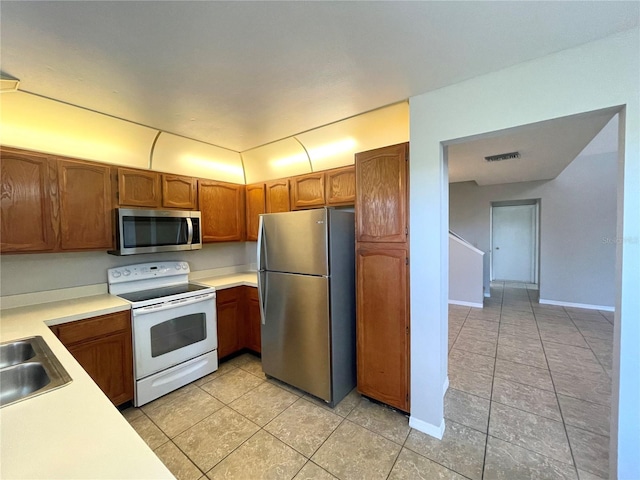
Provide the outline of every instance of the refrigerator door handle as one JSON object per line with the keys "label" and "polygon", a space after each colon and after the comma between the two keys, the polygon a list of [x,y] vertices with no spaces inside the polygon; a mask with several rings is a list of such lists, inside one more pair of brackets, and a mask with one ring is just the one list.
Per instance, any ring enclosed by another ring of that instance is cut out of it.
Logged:
{"label": "refrigerator door handle", "polygon": [[266,298],[266,272],[262,271],[258,271],[258,291],[259,301],[261,320],[262,325],[265,325],[266,319],[265,315],[266,305],[265,306]]}
{"label": "refrigerator door handle", "polygon": [[259,221],[258,235],[257,246],[257,267],[258,271],[267,269],[263,261],[263,257],[266,262],[266,250],[265,246],[266,238],[264,234],[263,216],[260,216]]}

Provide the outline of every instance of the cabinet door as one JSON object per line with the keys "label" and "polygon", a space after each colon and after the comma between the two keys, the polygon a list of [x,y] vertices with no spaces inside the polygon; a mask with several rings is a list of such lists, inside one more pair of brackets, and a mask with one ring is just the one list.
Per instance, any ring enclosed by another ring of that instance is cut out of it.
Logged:
{"label": "cabinet door", "polygon": [[118,168],[118,185],[119,195],[118,202],[120,206],[159,208],[161,204],[161,187],[160,174],[156,172],[122,168]]}
{"label": "cabinet door", "polygon": [[204,180],[199,180],[198,191],[199,205],[202,217],[202,231],[203,242],[216,242],[239,241],[243,240],[245,225],[244,190],[244,186],[240,185]]}
{"label": "cabinet door", "polygon": [[5,252],[52,251],[57,245],[56,233],[58,229],[57,202],[55,195],[57,191],[55,162],[44,156],[32,155],[3,148],[0,152],[1,158],[1,214],[0,251]]}
{"label": "cabinet door", "polygon": [[197,202],[197,179],[192,177],[178,176],[176,175],[162,174],[162,206],[165,208],[174,208],[186,210],[195,210]]}
{"label": "cabinet door", "polygon": [[331,170],[325,172],[326,198],[326,205],[330,206],[347,205],[354,205],[356,193],[355,166]]}
{"label": "cabinet door", "polygon": [[408,387],[409,371],[409,334],[407,288],[407,249],[392,244],[382,245],[371,244],[365,245],[360,244],[357,248],[356,302],[357,306],[356,324],[357,340],[357,384],[359,392],[405,411],[409,410],[409,391]]}
{"label": "cabinet door", "polygon": [[218,357],[223,358],[241,349],[241,331],[243,315],[242,308],[242,293],[241,288],[237,287],[217,291],[217,321],[218,343]]}
{"label": "cabinet door", "polygon": [[356,154],[356,240],[363,242],[399,242],[403,243],[407,241],[408,229],[407,201],[408,197],[407,176],[408,144],[405,143]]}
{"label": "cabinet door", "polygon": [[112,248],[113,244],[111,181],[109,166],[94,163],[68,160],[58,160],[58,177],[60,197],[60,228],[61,238],[60,245],[63,250],[104,249]]}
{"label": "cabinet door", "polygon": [[257,241],[258,237],[259,215],[266,212],[265,197],[265,185],[261,183],[259,184],[246,185],[246,240],[251,241]]}
{"label": "cabinet door", "polygon": [[266,206],[266,213],[272,213],[286,212],[290,211],[289,196],[289,179],[270,181],[265,184]]}
{"label": "cabinet door", "polygon": [[247,299],[246,304],[247,308],[245,322],[245,337],[244,346],[247,348],[259,353],[261,352],[261,319],[258,295],[257,288],[251,287],[245,287],[246,299]]}
{"label": "cabinet door", "polygon": [[291,197],[290,204],[292,210],[296,210],[308,208],[321,207],[325,205],[324,172],[294,177],[290,181]]}
{"label": "cabinet door", "polygon": [[130,312],[125,311],[61,325],[51,328],[61,341],[107,396],[116,406],[133,399],[133,366]]}

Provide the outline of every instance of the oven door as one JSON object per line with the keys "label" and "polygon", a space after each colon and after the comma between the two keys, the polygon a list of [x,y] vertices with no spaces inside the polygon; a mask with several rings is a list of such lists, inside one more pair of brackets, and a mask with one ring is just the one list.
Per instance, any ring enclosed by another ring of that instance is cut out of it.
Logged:
{"label": "oven door", "polygon": [[216,292],[212,292],[185,299],[181,299],[153,306],[132,309],[135,365],[135,376],[137,380],[217,349],[217,334],[215,300]]}

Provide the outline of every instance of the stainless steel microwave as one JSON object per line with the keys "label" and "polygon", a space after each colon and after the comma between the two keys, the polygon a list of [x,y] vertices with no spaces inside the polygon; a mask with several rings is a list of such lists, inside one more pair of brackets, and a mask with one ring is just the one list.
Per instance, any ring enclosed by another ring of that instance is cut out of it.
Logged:
{"label": "stainless steel microwave", "polygon": [[116,213],[116,250],[109,251],[110,254],[119,255],[126,255],[150,253],[202,249],[201,212],[194,211],[154,210],[117,208]]}

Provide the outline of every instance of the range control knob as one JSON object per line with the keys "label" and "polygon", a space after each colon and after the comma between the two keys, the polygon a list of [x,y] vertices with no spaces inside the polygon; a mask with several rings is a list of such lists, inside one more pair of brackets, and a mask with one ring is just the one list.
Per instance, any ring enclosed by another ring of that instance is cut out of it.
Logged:
{"label": "range control knob", "polygon": [[128,269],[124,269],[126,270],[123,270],[122,274],[125,276],[127,276],[131,275],[131,271]]}
{"label": "range control knob", "polygon": [[187,263],[185,262],[186,263],[182,263],[182,268],[183,270],[187,270],[189,268]]}
{"label": "range control knob", "polygon": [[176,270],[180,270],[181,268],[181,264],[177,263],[175,266],[175,268]]}
{"label": "range control knob", "polygon": [[120,271],[116,270],[112,272],[112,277],[115,278],[119,278],[121,275]]}

